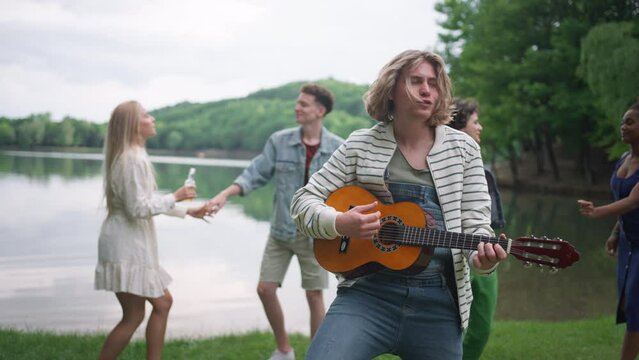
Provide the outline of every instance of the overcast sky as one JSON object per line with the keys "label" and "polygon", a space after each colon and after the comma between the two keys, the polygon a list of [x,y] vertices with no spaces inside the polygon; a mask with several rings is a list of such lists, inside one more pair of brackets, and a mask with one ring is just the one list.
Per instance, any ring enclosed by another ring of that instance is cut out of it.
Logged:
{"label": "overcast sky", "polygon": [[396,54],[407,49],[434,49],[440,29],[437,22],[442,16],[433,10],[436,0],[224,0],[0,0],[0,116],[23,117],[33,113],[50,112],[56,121],[66,115],[98,122],[105,122],[114,106],[123,100],[136,99],[149,109],[172,105],[183,101],[202,102],[243,96],[263,88],[268,88],[299,80],[315,80],[328,77],[363,84],[373,82],[380,68]]}

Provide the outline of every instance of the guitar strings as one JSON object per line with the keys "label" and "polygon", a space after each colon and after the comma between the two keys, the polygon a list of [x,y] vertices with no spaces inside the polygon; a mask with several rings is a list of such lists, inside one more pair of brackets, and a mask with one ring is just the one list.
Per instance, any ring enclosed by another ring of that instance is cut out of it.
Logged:
{"label": "guitar strings", "polygon": [[[405,227],[400,225],[392,226],[387,225],[385,230],[384,226],[377,236],[380,241],[384,241],[409,245],[428,245],[433,246],[451,244],[460,245],[464,249],[475,249],[478,242],[483,242],[499,244],[503,247],[508,245],[508,240],[495,237],[460,233],[448,232],[436,229],[429,229],[413,227]],[[439,246],[446,247],[458,248],[460,246]]]}
{"label": "guitar strings", "polygon": [[[430,229],[404,226],[400,225],[390,226],[386,225],[389,229],[381,230],[377,236],[378,240],[383,243],[383,241],[406,245],[430,246],[450,248],[457,248],[469,250],[476,250],[478,242],[485,242],[494,244],[498,244],[504,247],[508,247],[508,240],[494,237],[461,233],[448,232],[437,229]],[[526,255],[526,251],[513,247],[522,243],[516,240],[511,240],[511,245],[510,254],[523,256]],[[462,246],[452,246],[454,243]],[[478,240],[472,238],[482,238]],[[447,244],[451,246],[442,246]]]}

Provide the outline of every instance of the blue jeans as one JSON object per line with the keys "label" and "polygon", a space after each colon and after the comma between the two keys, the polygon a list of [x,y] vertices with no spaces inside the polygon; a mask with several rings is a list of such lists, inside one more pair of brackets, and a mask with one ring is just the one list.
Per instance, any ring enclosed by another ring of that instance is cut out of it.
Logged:
{"label": "blue jeans", "polygon": [[305,359],[331,359],[368,360],[385,353],[392,353],[404,359],[436,360],[461,359],[462,353],[462,335],[457,306],[441,274],[429,278],[416,280],[395,278],[385,279],[385,275],[374,275],[359,280],[351,287],[342,287],[338,289],[338,294],[314,338]]}
{"label": "blue jeans", "polygon": [[[462,359],[462,334],[458,307],[446,283],[444,275],[440,272],[421,274],[417,277],[401,276],[380,272],[357,280],[351,287],[340,287],[337,292],[337,296],[331,305],[307,352],[306,359],[340,359],[367,360],[384,353],[399,355],[402,359],[436,360]],[[424,198],[419,199],[410,199],[425,208]],[[421,185],[401,184],[413,189]],[[416,191],[416,195],[423,196],[423,192]],[[394,189],[390,186],[391,192],[395,195]],[[403,197],[401,201],[410,200]]]}

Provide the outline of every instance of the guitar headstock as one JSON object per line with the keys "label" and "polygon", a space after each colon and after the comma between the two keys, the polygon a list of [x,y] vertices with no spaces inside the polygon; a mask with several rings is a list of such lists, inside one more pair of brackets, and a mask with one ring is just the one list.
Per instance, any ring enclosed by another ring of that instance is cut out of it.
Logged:
{"label": "guitar headstock", "polygon": [[528,264],[534,263],[543,266],[547,266],[554,270],[568,267],[580,259],[580,254],[571,244],[558,238],[550,239],[545,237],[539,238],[532,236],[528,237],[522,237],[512,240],[510,254],[518,259]]}

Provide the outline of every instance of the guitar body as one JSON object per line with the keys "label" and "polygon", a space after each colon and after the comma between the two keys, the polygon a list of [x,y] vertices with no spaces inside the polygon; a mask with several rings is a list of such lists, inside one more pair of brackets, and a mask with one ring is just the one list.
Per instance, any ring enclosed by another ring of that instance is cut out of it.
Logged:
{"label": "guitar body", "polygon": [[[360,276],[386,268],[397,270],[407,269],[417,262],[423,247],[417,246],[406,246],[380,240],[377,236],[373,239],[364,239],[340,237],[332,239],[314,239],[314,253],[321,266],[332,273],[340,273],[347,278],[352,278]],[[381,213],[381,226],[403,225],[423,228],[427,226],[426,215],[419,205],[409,202],[402,202],[388,205],[382,204],[378,201],[377,211]],[[353,207],[371,203],[377,200],[374,195],[362,188],[355,186],[347,186],[334,191],[324,202],[342,213]]]}

